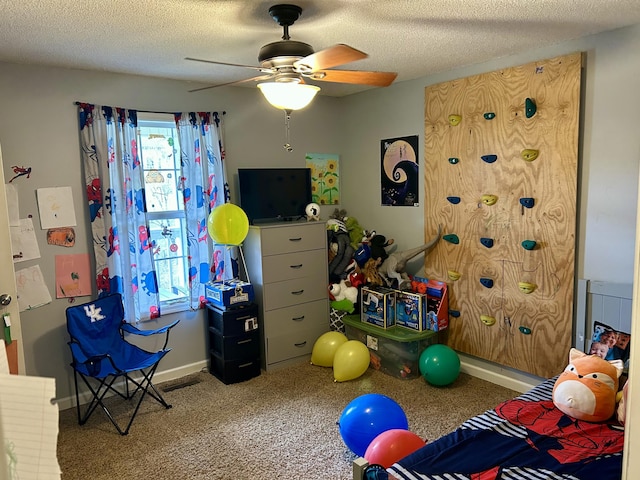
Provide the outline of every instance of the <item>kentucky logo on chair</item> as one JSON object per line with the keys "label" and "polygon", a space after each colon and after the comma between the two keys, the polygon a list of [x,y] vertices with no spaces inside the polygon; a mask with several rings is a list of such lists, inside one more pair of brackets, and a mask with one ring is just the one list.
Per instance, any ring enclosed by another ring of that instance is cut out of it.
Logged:
{"label": "kentucky logo on chair", "polygon": [[98,321],[102,320],[106,318],[105,316],[101,314],[102,308],[100,307],[96,308],[95,304],[90,304],[92,305],[85,305],[84,308],[85,313],[87,317],[89,317],[92,323]]}

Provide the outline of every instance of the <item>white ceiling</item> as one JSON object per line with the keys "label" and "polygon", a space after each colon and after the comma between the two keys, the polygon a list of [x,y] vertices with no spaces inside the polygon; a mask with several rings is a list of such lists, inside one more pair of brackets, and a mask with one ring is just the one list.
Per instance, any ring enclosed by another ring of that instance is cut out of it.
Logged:
{"label": "white ceiling", "polygon": [[[29,0],[0,0],[0,61],[57,66],[186,80],[211,85],[250,78],[258,74],[252,69],[185,61],[186,56],[258,67],[257,56],[261,46],[281,39],[283,30],[268,14],[268,8],[277,3],[293,3],[303,8],[303,14],[290,29],[291,39],[308,43],[317,51],[343,42],[369,54],[369,58],[340,67],[352,70],[377,70],[398,72],[397,82],[538,48],[595,33],[640,23],[640,0],[291,0],[287,2],[251,0]],[[317,81],[324,95],[343,96],[370,88]],[[207,95],[207,90],[193,95]],[[253,86],[253,81],[242,85]]]}

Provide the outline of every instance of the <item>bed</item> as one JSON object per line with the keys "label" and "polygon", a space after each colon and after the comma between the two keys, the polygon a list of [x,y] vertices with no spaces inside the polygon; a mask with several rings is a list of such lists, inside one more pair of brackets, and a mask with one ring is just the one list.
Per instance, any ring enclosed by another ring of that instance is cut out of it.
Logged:
{"label": "bed", "polygon": [[[389,477],[404,480],[417,480],[562,479],[584,480],[589,479],[617,479],[622,477],[624,430],[615,418],[603,423],[586,422],[565,415],[552,403],[552,390],[557,377],[546,380],[530,390],[466,421],[455,430],[402,459],[388,469]],[[589,343],[587,338],[595,323],[603,320],[612,321],[617,329],[629,332],[631,324],[631,289],[629,285],[611,284],[581,280],[578,284],[577,332],[575,341],[578,349],[587,350]],[[366,460],[354,462],[354,478],[359,478],[356,473]]]}
{"label": "bed", "polygon": [[594,423],[577,420],[566,416],[555,407],[551,400],[551,392],[556,379],[552,377],[530,391],[466,421],[456,430],[403,459],[388,469],[389,474],[401,480],[440,480],[444,478],[467,479],[547,479],[552,478],[575,479],[621,479],[624,432],[617,422]]}

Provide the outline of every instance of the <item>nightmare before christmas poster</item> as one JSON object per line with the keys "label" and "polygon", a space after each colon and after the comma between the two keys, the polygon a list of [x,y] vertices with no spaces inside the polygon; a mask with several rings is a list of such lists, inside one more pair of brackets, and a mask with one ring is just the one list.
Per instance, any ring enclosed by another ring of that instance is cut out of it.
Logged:
{"label": "nightmare before christmas poster", "polygon": [[418,148],[418,135],[382,140],[381,144],[381,206],[419,206],[419,195],[418,191],[419,179]]}

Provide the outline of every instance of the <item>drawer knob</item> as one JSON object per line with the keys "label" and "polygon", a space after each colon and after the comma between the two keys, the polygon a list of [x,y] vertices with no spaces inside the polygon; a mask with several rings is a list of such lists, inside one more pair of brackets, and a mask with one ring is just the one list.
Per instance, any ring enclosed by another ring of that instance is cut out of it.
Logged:
{"label": "drawer knob", "polygon": [[296,265],[290,265],[290,268],[295,269],[297,269],[302,268],[303,264],[298,264]]}
{"label": "drawer knob", "polygon": [[297,347],[301,347],[305,346],[307,342],[305,341],[300,343],[297,343],[293,344]]}
{"label": "drawer knob", "polygon": [[251,343],[252,341],[252,339],[250,338],[248,339],[242,340],[237,342],[237,345],[239,345],[247,343]]}
{"label": "drawer knob", "polygon": [[298,317],[293,317],[292,320],[295,321],[300,321],[304,320],[305,316],[303,315]]}
{"label": "drawer knob", "polygon": [[289,241],[296,242],[301,241],[302,239],[302,237],[298,237],[296,238],[290,238]]}
{"label": "drawer knob", "polygon": [[305,289],[303,289],[296,291],[292,291],[291,294],[295,295],[299,295],[303,294],[304,290]]}

